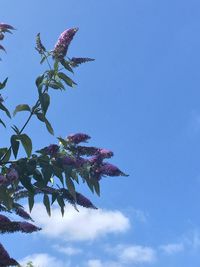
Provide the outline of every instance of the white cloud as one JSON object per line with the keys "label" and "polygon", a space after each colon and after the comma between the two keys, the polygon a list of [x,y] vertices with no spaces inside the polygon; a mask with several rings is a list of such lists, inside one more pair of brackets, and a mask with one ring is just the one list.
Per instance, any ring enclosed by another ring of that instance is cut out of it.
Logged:
{"label": "white cloud", "polygon": [[117,262],[111,261],[104,262],[98,259],[92,259],[88,260],[88,261],[86,265],[86,267],[122,267],[122,265],[121,264]]}
{"label": "white cloud", "polygon": [[81,249],[70,246],[66,246],[54,245],[53,248],[57,250],[57,251],[66,255],[71,256],[76,255],[82,253],[82,250]]}
{"label": "white cloud", "polygon": [[88,209],[80,207],[79,212],[75,211],[72,206],[67,206],[65,214],[62,218],[60,210],[61,209],[53,207],[51,217],[48,216],[45,209],[43,204],[37,203],[34,208],[31,214],[32,218],[42,227],[42,231],[40,233],[49,237],[54,238],[61,238],[67,241],[80,241],[93,240],[102,236],[113,233],[122,233],[127,231],[130,227],[130,223],[128,218],[123,214],[119,211],[99,210]]}
{"label": "white cloud", "polygon": [[122,245],[118,245],[118,246],[111,248],[112,247],[105,249],[109,252],[113,253],[118,257],[120,262],[123,263],[130,263],[134,264],[141,263],[151,263],[155,262],[156,258],[156,250],[150,247],[145,246],[133,245],[128,246]]}
{"label": "white cloud", "polygon": [[89,260],[87,264],[88,267],[103,267],[102,262],[100,260],[92,259],[93,260]]}
{"label": "white cloud", "polygon": [[173,244],[169,244],[161,246],[160,247],[161,250],[165,253],[170,255],[180,252],[184,250],[184,244],[182,243],[175,243]]}
{"label": "white cloud", "polygon": [[69,261],[67,264],[66,262],[64,263],[54,257],[51,256],[47,254],[32,254],[19,261],[19,262],[22,266],[26,266],[27,263],[31,261],[35,267],[69,267],[70,265]]}

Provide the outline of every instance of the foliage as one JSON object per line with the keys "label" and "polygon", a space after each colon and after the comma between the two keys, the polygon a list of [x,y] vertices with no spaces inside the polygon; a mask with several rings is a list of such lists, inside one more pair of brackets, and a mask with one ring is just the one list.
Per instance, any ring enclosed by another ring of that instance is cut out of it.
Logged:
{"label": "foliage", "polygon": [[[10,138],[10,147],[0,147],[0,233],[12,233],[18,231],[25,233],[30,233],[41,230],[40,228],[27,221],[33,221],[30,215],[24,209],[20,203],[20,199],[27,198],[30,212],[34,205],[36,195],[41,195],[48,214],[51,215],[51,205],[56,201],[60,207],[62,214],[64,214],[65,203],[68,202],[73,205],[76,210],[78,204],[84,207],[96,209],[92,202],[80,193],[76,191],[76,186],[81,182],[85,183],[93,193],[100,195],[100,180],[105,176],[125,176],[125,174],[117,167],[105,161],[113,156],[113,152],[105,149],[83,145],[80,143],[85,143],[90,139],[89,135],[82,133],[73,134],[66,137],[58,137],[58,144],[50,144],[32,153],[32,141],[26,132],[26,126],[34,116],[44,124],[48,132],[54,136],[54,131],[50,122],[47,117],[48,110],[51,102],[50,94],[51,90],[66,90],[66,87],[73,87],[77,84],[69,77],[68,73],[73,73],[75,68],[81,64],[94,60],[89,58],[72,58],[66,57],[70,43],[78,30],[76,27],[63,32],[60,36],[53,50],[49,51],[44,46],[41,41],[40,34],[36,35],[36,49],[41,57],[40,64],[47,63],[48,69],[36,78],[35,84],[38,94],[38,98],[35,104],[31,106],[28,103],[18,104],[13,112],[13,116],[6,106],[3,96],[0,94],[0,104],[1,116],[4,114],[11,119],[19,113],[24,111],[28,113],[28,117],[25,121],[23,127],[19,128],[15,125],[12,126],[13,133]],[[18,264],[15,260],[11,258],[0,242],[0,266],[12,266]],[[4,23],[0,23],[0,40],[3,40],[6,32],[10,33],[14,28],[10,25]],[[24,219],[26,221],[12,221],[6,216],[1,213],[15,214]],[[0,90],[5,89],[9,78],[5,78],[0,84]],[[25,156],[19,159],[18,155],[20,146],[24,148]],[[0,123],[2,127],[7,127],[6,123],[0,117]],[[5,50],[4,46],[0,45],[0,50]],[[30,262],[28,266],[32,266]]]}

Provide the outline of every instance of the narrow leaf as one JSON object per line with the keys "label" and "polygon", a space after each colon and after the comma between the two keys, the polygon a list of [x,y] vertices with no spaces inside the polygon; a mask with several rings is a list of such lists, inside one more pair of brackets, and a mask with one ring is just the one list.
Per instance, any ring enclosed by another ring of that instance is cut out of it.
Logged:
{"label": "narrow leaf", "polygon": [[0,101],[0,109],[4,111],[7,115],[10,119],[11,117],[10,112],[8,110]]}
{"label": "narrow leaf", "polygon": [[51,216],[51,211],[49,198],[47,194],[45,194],[43,198],[43,202],[46,208],[46,210],[49,216]]}
{"label": "narrow leaf", "polygon": [[77,85],[74,81],[62,72],[59,72],[58,75],[58,77],[64,81],[68,86],[73,87],[76,85]]}

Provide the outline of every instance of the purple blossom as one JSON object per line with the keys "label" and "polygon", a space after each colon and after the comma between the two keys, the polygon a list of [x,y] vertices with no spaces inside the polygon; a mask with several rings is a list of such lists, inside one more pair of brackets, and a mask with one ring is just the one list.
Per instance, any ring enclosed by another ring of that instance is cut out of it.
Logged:
{"label": "purple blossom", "polygon": [[4,175],[0,174],[0,186],[6,184],[8,181],[6,177]]}
{"label": "purple blossom", "polygon": [[101,175],[114,176],[125,176],[125,175],[119,168],[114,165],[108,163],[104,163],[98,170],[98,171]]}
{"label": "purple blossom", "polygon": [[45,148],[45,152],[51,156],[55,156],[59,150],[59,146],[55,144],[53,144],[49,145],[49,146]]}
{"label": "purple blossom", "polygon": [[88,135],[83,133],[79,133],[75,134],[72,134],[67,137],[68,140],[73,143],[78,144],[81,142],[85,142],[89,139],[92,138]]}
{"label": "purple blossom", "polygon": [[94,147],[93,147],[77,146],[76,149],[79,155],[83,155],[90,156],[96,154],[99,150],[98,148]]}
{"label": "purple blossom", "polygon": [[26,233],[30,233],[41,230],[41,228],[39,228],[32,224],[27,222],[19,222],[19,227],[22,232]]}
{"label": "purple blossom", "polygon": [[83,166],[83,165],[88,163],[88,160],[81,157],[80,157],[76,159],[75,164],[77,168],[79,168]]}
{"label": "purple blossom", "polygon": [[74,67],[76,67],[81,64],[84,63],[92,61],[94,61],[94,59],[90,58],[77,58],[73,57],[71,60],[70,64]]}
{"label": "purple blossom", "polygon": [[15,208],[15,213],[21,217],[28,220],[32,220],[33,221],[29,214],[23,209],[21,208]]}
{"label": "purple blossom", "polygon": [[11,222],[9,218],[5,216],[0,214],[0,223],[10,223]]}
{"label": "purple blossom", "polygon": [[111,150],[103,149],[99,149],[97,153],[97,155],[99,155],[102,159],[109,158],[110,158],[114,155],[112,151]]}
{"label": "purple blossom", "polygon": [[84,207],[89,208],[97,209],[92,203],[91,201],[81,194],[80,193],[76,193],[76,196],[77,204]]}
{"label": "purple blossom", "polygon": [[16,29],[12,26],[8,24],[4,23],[0,23],[0,31],[5,32],[9,31],[10,30],[14,30]]}
{"label": "purple blossom", "polygon": [[75,160],[68,156],[66,156],[61,159],[62,163],[62,164],[64,167],[67,166],[72,166],[76,165],[76,164]]}
{"label": "purple blossom", "polygon": [[62,59],[66,56],[68,48],[74,36],[78,30],[78,28],[70,28],[72,29],[65,30],[60,36],[55,46],[53,51],[53,55],[55,58]]}
{"label": "purple blossom", "polygon": [[11,168],[8,170],[7,176],[6,174],[7,179],[11,182],[13,182],[17,180],[18,180],[19,176],[17,171],[15,170],[17,169]]}
{"label": "purple blossom", "polygon": [[19,265],[18,262],[17,263],[14,259],[10,258],[9,254],[8,253],[5,249],[1,243],[0,244],[0,266],[2,267],[6,266],[4,267],[9,266],[17,266]]}

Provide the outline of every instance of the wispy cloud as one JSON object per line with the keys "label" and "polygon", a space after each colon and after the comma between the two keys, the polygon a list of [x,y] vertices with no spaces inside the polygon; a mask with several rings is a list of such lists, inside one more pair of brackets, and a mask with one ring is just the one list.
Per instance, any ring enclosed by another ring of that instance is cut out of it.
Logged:
{"label": "wispy cloud", "polygon": [[21,260],[19,260],[19,263],[24,267],[25,267],[27,263],[31,261],[32,262],[34,266],[39,267],[70,267],[70,262],[66,262],[64,263],[58,259],[49,255],[50,254],[44,254],[40,253],[42,254],[33,254],[26,257]]}
{"label": "wispy cloud", "polygon": [[180,252],[184,251],[184,244],[182,243],[170,243],[172,244],[168,244],[160,246],[160,249],[165,253],[169,255],[175,254]]}
{"label": "wispy cloud", "polygon": [[157,257],[157,253],[155,249],[151,247],[146,246],[134,245],[121,245],[121,244],[114,247],[107,248],[107,251],[115,254],[118,258],[121,263],[129,264],[146,263],[152,263],[156,261]]}
{"label": "wispy cloud", "polygon": [[67,205],[66,211],[64,217],[61,216],[60,209],[56,207],[52,208],[52,214],[50,218],[46,212],[43,204],[37,203],[35,205],[31,215],[32,217],[42,228],[41,234],[53,238],[61,238],[67,241],[81,241],[94,240],[100,237],[110,234],[119,233],[123,233],[127,231],[130,227],[130,223],[128,218],[121,212],[116,210],[113,211],[100,209],[98,210],[87,209],[79,207],[79,212],[75,211],[73,207]]}
{"label": "wispy cloud", "polygon": [[82,253],[82,250],[81,249],[70,246],[64,246],[58,245],[54,245],[53,248],[57,250],[57,251],[66,255],[71,256],[76,255]]}
{"label": "wispy cloud", "polygon": [[97,259],[91,259],[86,263],[86,267],[122,267],[121,263],[120,263],[113,261],[107,261],[107,262]]}

